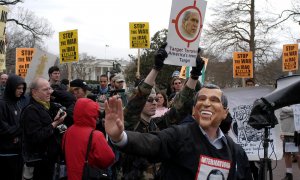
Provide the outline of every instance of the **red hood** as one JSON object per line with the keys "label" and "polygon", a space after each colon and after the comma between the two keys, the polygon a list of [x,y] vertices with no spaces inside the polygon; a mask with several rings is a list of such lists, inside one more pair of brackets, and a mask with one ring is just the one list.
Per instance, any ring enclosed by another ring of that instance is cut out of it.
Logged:
{"label": "red hood", "polygon": [[74,109],[73,117],[74,121],[74,125],[75,124],[79,126],[86,126],[95,128],[96,126],[96,119],[98,118],[99,112],[99,107],[98,103],[95,102],[90,99],[86,98],[81,98],[77,100]]}

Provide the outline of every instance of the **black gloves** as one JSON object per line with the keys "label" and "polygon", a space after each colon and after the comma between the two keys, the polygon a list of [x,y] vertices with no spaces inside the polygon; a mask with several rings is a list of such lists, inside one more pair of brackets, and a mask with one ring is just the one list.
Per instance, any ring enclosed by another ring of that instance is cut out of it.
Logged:
{"label": "black gloves", "polygon": [[155,59],[154,57],[155,61],[154,64],[153,69],[160,71],[162,68],[163,67],[165,58],[167,58],[168,55],[165,49],[165,48],[167,45],[167,43],[164,43],[157,51],[155,54]]}
{"label": "black gloves", "polygon": [[194,67],[192,67],[192,69],[190,73],[191,75],[190,77],[195,80],[198,80],[199,76],[203,73],[201,73],[202,69],[203,68],[205,63],[204,63],[203,59],[199,56],[199,52],[202,50],[199,48],[198,49],[198,54],[196,60],[196,66]]}

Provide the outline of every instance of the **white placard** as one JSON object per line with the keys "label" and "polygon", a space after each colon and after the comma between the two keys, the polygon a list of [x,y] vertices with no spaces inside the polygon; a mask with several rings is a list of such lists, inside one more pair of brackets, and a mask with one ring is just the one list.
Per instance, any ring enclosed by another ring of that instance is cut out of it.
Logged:
{"label": "white placard", "polygon": [[[258,130],[254,129],[248,124],[249,118],[254,101],[272,92],[275,89],[272,87],[264,86],[241,88],[228,88],[223,90],[228,99],[228,106],[233,119],[231,129],[228,133],[236,143],[242,146],[246,153],[249,159],[253,161],[257,161],[264,156],[264,149],[262,143],[264,136],[264,129]],[[274,150],[275,153],[273,153],[273,146],[269,145],[268,152],[271,159],[281,159],[283,154],[282,141],[280,138],[280,125],[278,124],[274,128],[270,129],[270,136],[269,138],[273,140]],[[274,114],[277,115],[277,113]]]}
{"label": "white placard", "polygon": [[198,48],[200,40],[201,31],[202,31],[205,13],[206,7],[207,2],[203,0],[172,0],[172,6],[169,25],[167,41],[168,45],[167,45],[166,49],[168,56],[164,63],[167,64],[183,66],[196,66],[195,62],[197,55]]}
{"label": "white placard", "polygon": [[56,61],[58,61],[58,57],[52,54],[42,50],[36,48],[35,52],[33,56],[28,70],[25,78],[25,82],[28,84],[30,84],[32,80],[33,80],[38,77],[42,77],[46,79],[48,79],[49,78],[48,73],[48,69],[52,66],[54,66]]}

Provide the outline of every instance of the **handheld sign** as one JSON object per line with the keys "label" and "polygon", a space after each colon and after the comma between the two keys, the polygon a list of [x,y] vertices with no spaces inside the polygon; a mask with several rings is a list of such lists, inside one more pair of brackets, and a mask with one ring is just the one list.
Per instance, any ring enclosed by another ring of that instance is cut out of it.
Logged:
{"label": "handheld sign", "polygon": [[5,34],[5,29],[7,18],[8,8],[5,6],[0,5],[0,11],[1,15],[0,22],[0,72],[4,72],[2,71],[6,69],[6,58],[5,60],[6,51]]}
{"label": "handheld sign", "polygon": [[131,22],[129,23],[130,41],[130,48],[150,48],[149,28],[149,23],[147,22]]}
{"label": "handheld sign", "polygon": [[207,2],[203,0],[172,0],[172,6],[169,25],[167,41],[168,45],[167,44],[166,50],[168,54],[168,58],[163,62],[166,64],[176,65],[183,66],[196,66],[196,60],[200,38],[201,33],[203,26],[204,18],[206,7]]}
{"label": "handheld sign", "polygon": [[282,64],[282,70],[285,71],[289,71],[298,70],[298,44],[285,44],[287,45],[283,45],[283,49]]}
{"label": "handheld sign", "polygon": [[46,79],[50,78],[49,77],[48,74],[48,70],[52,65],[53,67],[58,60],[58,57],[52,54],[42,50],[36,48],[31,61],[29,68],[27,69],[27,73],[25,78],[25,82],[28,84],[30,84],[32,80],[38,77],[42,77]]}
{"label": "handheld sign", "polygon": [[78,62],[79,57],[78,44],[78,31],[76,30],[68,30],[70,31],[59,32],[59,37],[60,55],[60,63],[77,62]]}
{"label": "handheld sign", "polygon": [[27,72],[27,71],[29,68],[30,63],[33,57],[35,50],[34,48],[16,48],[16,69],[15,74],[16,74],[25,79]]}
{"label": "handheld sign", "polygon": [[236,78],[253,78],[253,57],[252,52],[234,52],[233,57],[233,77]]}

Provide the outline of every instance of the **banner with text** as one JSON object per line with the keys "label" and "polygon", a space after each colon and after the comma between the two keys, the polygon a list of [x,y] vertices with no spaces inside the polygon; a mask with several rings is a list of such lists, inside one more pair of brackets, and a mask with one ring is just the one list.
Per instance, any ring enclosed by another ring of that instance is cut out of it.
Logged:
{"label": "banner with text", "polygon": [[78,30],[68,30],[70,31],[59,32],[59,37],[60,55],[60,63],[77,62],[79,58],[78,43]]}
{"label": "banner with text", "polygon": [[233,77],[236,78],[253,78],[253,57],[252,52],[234,52],[233,57]]}
{"label": "banner with text", "polygon": [[[264,86],[240,88],[228,88],[223,90],[228,99],[228,104],[229,110],[233,119],[229,133],[228,133],[237,144],[241,145],[247,154],[249,160],[255,161],[259,160],[259,158],[264,156],[264,152],[262,144],[262,141],[264,137],[264,129],[260,130],[257,130],[253,128],[248,124],[249,118],[253,104],[255,100],[264,96],[272,92],[275,89],[272,87]],[[274,139],[273,140],[274,149],[271,145],[268,150],[268,156],[272,159],[281,159],[283,154],[282,145],[282,141],[280,138],[280,126],[279,124],[270,130],[270,139]],[[278,117],[278,111],[274,114]]]}
{"label": "banner with text", "polygon": [[6,50],[5,35],[5,31],[7,18],[8,8],[5,6],[0,5],[1,18],[0,21],[0,72],[3,72],[6,68],[6,60],[5,58],[6,54]]}
{"label": "banner with text", "polygon": [[150,48],[150,37],[149,23],[147,22],[131,22],[129,23],[130,41],[130,48]]}
{"label": "banner with text", "polygon": [[15,74],[19,75],[20,76],[25,79],[27,72],[28,69],[34,53],[35,51],[35,49],[33,48],[16,48],[16,59]]}
{"label": "banner with text", "polygon": [[164,62],[166,64],[176,65],[183,66],[196,66],[196,59],[200,40],[200,36],[202,31],[205,13],[207,2],[203,0],[184,0],[186,1],[178,0],[173,0],[169,24],[168,34],[167,41],[168,45],[167,45],[166,49],[168,56]]}
{"label": "banner with text", "polygon": [[283,45],[283,49],[282,64],[282,70],[285,71],[289,71],[298,70],[298,44],[285,44],[287,45]]}

